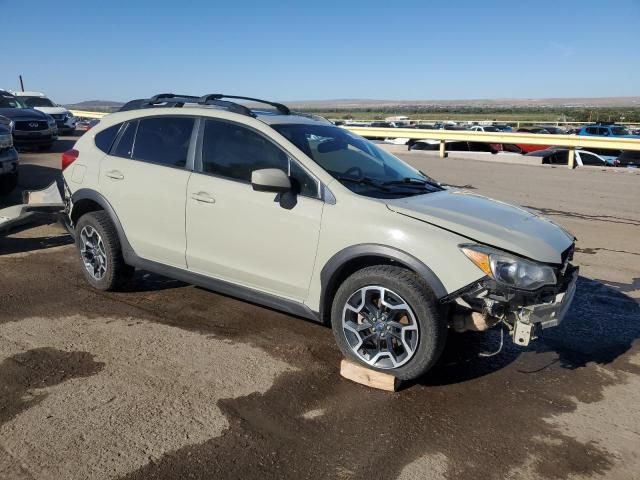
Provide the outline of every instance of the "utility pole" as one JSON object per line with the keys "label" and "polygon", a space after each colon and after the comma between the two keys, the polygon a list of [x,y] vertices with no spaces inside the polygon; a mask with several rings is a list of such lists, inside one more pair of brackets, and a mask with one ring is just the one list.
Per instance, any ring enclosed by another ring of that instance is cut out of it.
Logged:
{"label": "utility pole", "polygon": [[24,92],[25,90],[24,91],[24,86],[23,82],[22,75],[19,75],[19,79],[21,88],[21,91]]}

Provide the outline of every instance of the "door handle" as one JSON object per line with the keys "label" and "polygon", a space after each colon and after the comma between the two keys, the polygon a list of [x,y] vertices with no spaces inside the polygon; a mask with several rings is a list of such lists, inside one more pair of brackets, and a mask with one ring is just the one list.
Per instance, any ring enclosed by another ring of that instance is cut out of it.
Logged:
{"label": "door handle", "polygon": [[122,180],[124,179],[124,175],[120,172],[116,170],[107,171],[105,175],[110,178],[116,180]]}
{"label": "door handle", "polygon": [[206,192],[198,192],[193,194],[192,193],[191,198],[199,202],[211,204],[215,203],[215,199],[212,197]]}

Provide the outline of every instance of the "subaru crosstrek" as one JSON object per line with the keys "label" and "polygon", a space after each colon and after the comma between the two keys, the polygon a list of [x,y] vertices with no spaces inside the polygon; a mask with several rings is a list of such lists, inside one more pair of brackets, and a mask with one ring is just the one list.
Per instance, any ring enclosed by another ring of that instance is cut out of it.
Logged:
{"label": "subaru crosstrek", "polygon": [[571,265],[575,237],[552,222],[529,211],[462,190],[449,189],[370,142],[320,117],[293,113],[283,104],[267,102],[268,110],[252,109],[238,97],[215,95],[192,97],[167,94],[154,96],[131,110],[108,115],[62,156],[68,226],[76,240],[79,261],[88,282],[99,290],[121,289],[137,267],[331,325],[341,352],[352,360],[403,379],[413,379],[425,373],[440,356],[449,330],[483,330],[502,324],[517,344],[527,345],[541,329],[559,324],[565,314],[576,290],[577,268]]}

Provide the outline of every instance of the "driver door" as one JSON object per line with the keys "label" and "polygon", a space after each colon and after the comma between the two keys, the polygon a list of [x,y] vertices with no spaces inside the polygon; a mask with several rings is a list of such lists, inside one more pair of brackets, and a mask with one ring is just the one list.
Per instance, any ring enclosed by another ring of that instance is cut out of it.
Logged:
{"label": "driver door", "polygon": [[[319,239],[320,225],[324,203],[319,197],[319,182],[294,161],[277,145],[257,131],[236,123],[215,119],[205,119],[202,128],[202,149],[201,164],[190,177],[187,189],[186,222],[187,238],[187,265],[191,271],[297,301],[306,300]],[[278,194],[253,190],[250,181],[252,171],[264,168],[279,168],[289,174],[297,193]],[[289,201],[283,201],[285,195]]]}

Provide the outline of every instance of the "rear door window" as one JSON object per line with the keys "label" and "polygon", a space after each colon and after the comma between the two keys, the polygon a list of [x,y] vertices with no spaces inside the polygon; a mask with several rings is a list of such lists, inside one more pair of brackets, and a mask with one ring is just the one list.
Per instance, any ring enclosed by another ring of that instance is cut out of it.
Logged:
{"label": "rear door window", "polygon": [[146,118],[140,119],[134,143],[132,158],[136,160],[173,167],[182,168],[186,166],[189,147],[195,121],[193,117],[177,116],[164,116],[162,117]]}
{"label": "rear door window", "polygon": [[597,127],[587,127],[586,129],[586,133],[596,135],[598,134],[598,130]]}

